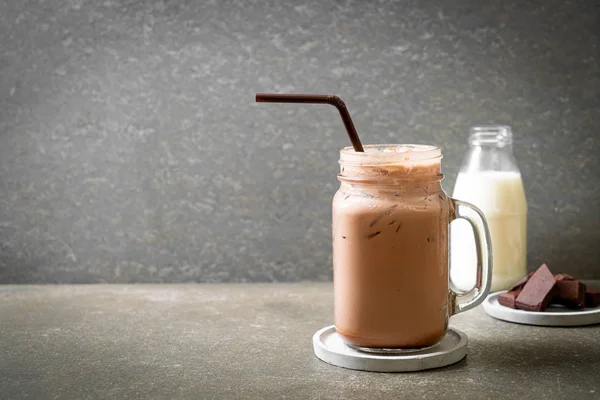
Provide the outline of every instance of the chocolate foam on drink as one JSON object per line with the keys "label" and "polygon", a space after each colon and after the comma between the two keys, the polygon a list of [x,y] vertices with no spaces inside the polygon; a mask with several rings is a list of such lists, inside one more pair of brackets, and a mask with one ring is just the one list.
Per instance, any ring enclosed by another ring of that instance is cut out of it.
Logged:
{"label": "chocolate foam on drink", "polygon": [[433,180],[439,181],[442,177],[440,168],[441,152],[438,147],[427,145],[402,145],[383,144],[379,145],[366,145],[364,153],[355,153],[349,146],[340,151],[340,162],[341,166],[340,179],[351,181],[374,180],[381,184],[385,180],[416,180],[422,182]]}

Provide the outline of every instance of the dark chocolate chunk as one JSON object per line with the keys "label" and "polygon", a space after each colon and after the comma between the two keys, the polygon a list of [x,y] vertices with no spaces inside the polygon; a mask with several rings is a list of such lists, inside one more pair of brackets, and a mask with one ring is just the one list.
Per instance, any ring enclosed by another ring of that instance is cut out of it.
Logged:
{"label": "dark chocolate chunk", "polygon": [[522,290],[522,289],[529,280],[534,273],[535,272],[531,272],[523,278],[517,283],[510,287],[507,292],[519,291]]}
{"label": "dark chocolate chunk", "polygon": [[502,294],[498,296],[498,302],[503,306],[511,308],[516,309],[516,299],[520,292],[520,290],[513,290],[515,291],[510,291]]}
{"label": "dark chocolate chunk", "polygon": [[585,296],[585,307],[595,307],[600,306],[600,292],[592,289],[586,289]]}
{"label": "dark chocolate chunk", "polygon": [[575,279],[571,276],[567,274],[558,274],[556,275],[555,276],[555,280],[558,281],[571,281]]}
{"label": "dark chocolate chunk", "polygon": [[576,280],[560,280],[556,282],[556,290],[557,292],[552,302],[560,304],[568,308],[583,308],[585,305],[585,301],[586,285]]}
{"label": "dark chocolate chunk", "polygon": [[556,283],[554,276],[544,263],[531,277],[520,292],[516,299],[516,306],[520,309],[532,311],[541,311],[545,310],[554,296]]}

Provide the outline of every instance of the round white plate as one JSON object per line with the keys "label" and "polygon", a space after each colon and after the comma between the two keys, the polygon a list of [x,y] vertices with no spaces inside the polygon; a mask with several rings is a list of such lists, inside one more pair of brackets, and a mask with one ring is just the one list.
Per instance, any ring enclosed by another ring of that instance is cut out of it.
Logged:
{"label": "round white plate", "polygon": [[336,366],[358,370],[381,372],[410,372],[443,367],[456,363],[465,357],[467,353],[467,338],[465,334],[450,327],[441,342],[429,348],[403,354],[377,354],[362,352],[347,346],[335,330],[333,324],[316,332],[313,337],[313,346],[315,355],[323,361]]}
{"label": "round white plate", "polygon": [[531,325],[544,326],[582,326],[600,323],[600,307],[590,308],[585,308],[581,310],[575,310],[569,309],[559,306],[551,306],[542,312],[527,311],[505,307],[499,303],[497,297],[505,291],[501,291],[489,295],[483,304],[485,312],[492,317],[509,322]]}

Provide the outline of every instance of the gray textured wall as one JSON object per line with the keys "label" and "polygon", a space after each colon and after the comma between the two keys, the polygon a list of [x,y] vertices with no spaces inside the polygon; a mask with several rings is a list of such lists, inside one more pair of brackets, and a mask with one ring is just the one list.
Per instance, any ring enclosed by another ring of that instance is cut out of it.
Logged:
{"label": "gray textured wall", "polygon": [[336,93],[346,100],[364,143],[411,142],[438,144],[444,148],[445,188],[450,191],[465,150],[468,126],[486,123],[511,124],[517,136],[517,155],[524,177],[529,203],[529,266],[546,261],[552,269],[587,277],[600,277],[600,49],[599,1],[361,1],[98,1],[0,1],[0,282],[130,282],[330,280],[330,201],[337,187],[337,150],[348,143],[335,109],[326,106],[254,105],[253,94],[258,91]]}

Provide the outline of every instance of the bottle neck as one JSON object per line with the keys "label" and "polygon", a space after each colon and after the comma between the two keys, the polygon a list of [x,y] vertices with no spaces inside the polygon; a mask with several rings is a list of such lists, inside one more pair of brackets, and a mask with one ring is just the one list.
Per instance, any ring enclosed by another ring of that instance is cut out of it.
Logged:
{"label": "bottle neck", "polygon": [[503,144],[487,143],[483,144],[479,143],[470,143],[469,147],[471,152],[486,153],[492,152],[499,153],[501,152],[511,156],[513,153],[513,148],[512,144]]}
{"label": "bottle neck", "polygon": [[494,147],[499,148],[503,148],[507,146],[511,147],[513,140],[512,130],[511,130],[510,126],[503,126],[496,125],[492,126],[480,126],[471,128],[469,139],[470,146]]}
{"label": "bottle neck", "polygon": [[472,128],[469,140],[470,149],[462,166],[460,171],[472,173],[491,171],[498,172],[519,172],[516,160],[513,154],[512,134],[509,127],[480,127]]}

